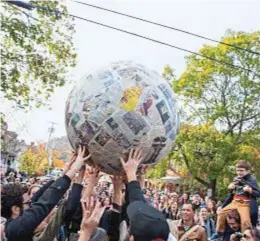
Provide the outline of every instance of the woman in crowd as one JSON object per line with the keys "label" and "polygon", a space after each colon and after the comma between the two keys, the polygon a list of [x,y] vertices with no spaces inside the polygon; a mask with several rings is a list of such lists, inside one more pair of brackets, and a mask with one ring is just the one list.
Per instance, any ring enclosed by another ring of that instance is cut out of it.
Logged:
{"label": "woman in crowd", "polygon": [[167,219],[176,220],[180,219],[179,218],[179,214],[178,203],[176,202],[172,202],[168,209],[168,210],[165,216],[166,216]]}
{"label": "woman in crowd", "polygon": [[210,199],[209,198],[206,204],[206,208],[207,207],[210,213],[210,217],[215,221],[216,221],[216,202],[214,200]]}
{"label": "woman in crowd", "polygon": [[199,224],[205,227],[207,235],[208,240],[210,240],[213,235],[215,235],[216,231],[215,225],[215,221],[210,217],[211,213],[211,212],[208,208],[204,207],[203,206],[200,210],[199,215]]}
{"label": "woman in crowd", "polygon": [[[84,149],[79,151],[77,155],[65,169],[63,175],[55,181],[51,181],[40,187],[34,184],[28,190],[18,183],[3,185],[1,205],[2,203],[1,214],[3,218],[1,224],[1,235],[3,239],[7,236],[8,241],[99,241],[116,241],[120,240],[131,241],[149,241],[154,240],[171,241],[176,240],[170,236],[170,230],[166,221],[173,222],[183,225],[178,231],[185,233],[182,240],[194,241],[194,237],[186,239],[187,233],[200,225],[206,229],[200,228],[204,234],[203,239],[195,239],[199,241],[206,241],[205,236],[209,239],[216,234],[215,225],[213,218],[216,213],[216,206],[214,201],[209,199],[204,204],[204,199],[197,194],[199,202],[195,202],[198,213],[197,219],[194,223],[196,213],[191,204],[187,205],[192,207],[185,209],[185,204],[190,203],[188,193],[184,193],[179,200],[177,192],[171,192],[166,189],[162,192],[147,189],[147,196],[141,191],[145,189],[136,173],[142,159],[140,151],[135,154],[131,149],[128,162],[121,161],[127,177],[127,181],[115,176],[111,178],[113,184],[107,185],[98,185],[98,180],[102,176],[98,168],[88,168],[88,181],[84,191],[82,186],[85,169],[86,154]],[[121,223],[127,224],[125,230],[128,235],[125,239],[121,239]],[[252,237],[256,237],[255,232],[247,231]],[[241,241],[247,241],[244,237]],[[151,199],[149,203],[146,198]],[[124,197],[123,188],[126,194]],[[111,189],[108,193],[109,185]],[[158,233],[153,232],[158,229]],[[148,236],[143,236],[144,232]],[[156,236],[151,236],[152,232]]]}
{"label": "woman in crowd", "polygon": [[171,203],[176,202],[178,202],[178,198],[179,198],[178,194],[175,192],[174,192],[169,195],[170,199],[170,201]]}
{"label": "woman in crowd", "polygon": [[183,194],[179,200],[180,207],[181,206],[184,204],[186,204],[190,202],[189,198],[190,200],[190,197],[188,193],[183,193]]}
{"label": "woman in crowd", "polygon": [[101,205],[107,209],[110,209],[111,207],[112,201],[111,197],[108,196],[106,197],[101,201]]}

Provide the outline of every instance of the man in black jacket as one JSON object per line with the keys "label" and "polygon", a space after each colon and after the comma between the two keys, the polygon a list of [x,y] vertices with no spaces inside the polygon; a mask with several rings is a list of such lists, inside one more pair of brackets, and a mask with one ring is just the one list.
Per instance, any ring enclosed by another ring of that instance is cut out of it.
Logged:
{"label": "man in black jacket", "polygon": [[127,163],[121,157],[121,162],[126,174],[128,182],[127,187],[127,193],[129,200],[129,204],[127,208],[127,214],[129,218],[130,222],[130,241],[143,241],[160,240],[160,241],[175,240],[170,233],[170,230],[167,222],[163,214],[158,210],[147,204],[136,176],[137,169],[143,158],[142,155],[142,151],[139,149],[131,149],[129,155]]}
{"label": "man in black jacket", "polygon": [[71,163],[70,167],[63,176],[58,179],[40,196],[36,202],[34,202],[30,208],[24,211],[23,210],[23,200],[21,186],[17,186],[17,184],[7,184],[3,186],[1,203],[2,205],[1,212],[1,216],[5,217],[8,220],[5,227],[6,236],[9,241],[31,241],[34,233],[35,228],[41,223],[50,212],[57,204],[70,186],[71,181],[82,166],[84,162],[88,157],[84,157],[85,149],[80,147],[78,150],[78,155],[74,157]]}

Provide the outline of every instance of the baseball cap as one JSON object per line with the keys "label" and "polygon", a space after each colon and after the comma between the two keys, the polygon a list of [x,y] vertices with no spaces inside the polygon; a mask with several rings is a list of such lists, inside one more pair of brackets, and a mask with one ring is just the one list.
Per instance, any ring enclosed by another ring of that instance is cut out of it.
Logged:
{"label": "baseball cap", "polygon": [[144,202],[140,201],[131,202],[127,208],[127,214],[129,218],[130,222],[130,234],[134,236],[134,241],[167,241],[170,231],[168,224],[163,214],[158,210]]}

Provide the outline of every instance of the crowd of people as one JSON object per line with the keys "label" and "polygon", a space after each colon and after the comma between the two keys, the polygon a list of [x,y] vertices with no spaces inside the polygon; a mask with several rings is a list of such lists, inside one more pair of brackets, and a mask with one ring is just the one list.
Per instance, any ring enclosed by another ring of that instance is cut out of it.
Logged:
{"label": "crowd of people", "polygon": [[125,175],[119,176],[111,176],[111,182],[98,182],[103,174],[98,168],[86,166],[86,160],[91,157],[85,147],[80,147],[73,156],[69,164],[64,168],[62,176],[54,180],[29,178],[25,180],[21,177],[10,176],[2,178],[1,189],[1,240],[18,241],[108,241],[172,241],[176,240],[185,241],[198,241],[215,240],[234,241],[238,240],[245,241],[260,240],[260,230],[257,199],[260,195],[260,190],[254,177],[251,173],[250,164],[244,160],[238,161],[236,165],[237,176],[228,187],[230,194],[223,203],[217,202],[209,197],[202,197],[199,192],[185,193],[180,193],[168,191],[162,191],[156,188],[150,189],[144,187],[144,175],[148,166],[139,167],[142,160],[142,149],[131,149],[127,160],[120,159]]}

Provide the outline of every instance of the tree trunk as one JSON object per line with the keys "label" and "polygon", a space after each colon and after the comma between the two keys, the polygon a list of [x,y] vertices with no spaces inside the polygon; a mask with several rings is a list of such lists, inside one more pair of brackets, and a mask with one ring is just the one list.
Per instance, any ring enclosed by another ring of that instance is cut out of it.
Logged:
{"label": "tree trunk", "polygon": [[210,181],[210,183],[209,187],[212,191],[212,198],[215,199],[216,195],[216,189],[217,183],[217,179],[214,179]]}

